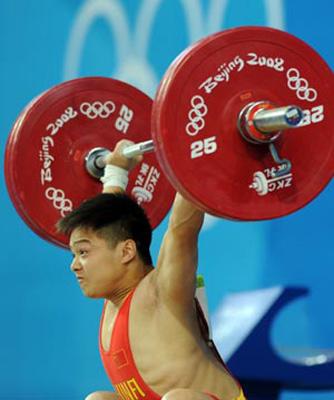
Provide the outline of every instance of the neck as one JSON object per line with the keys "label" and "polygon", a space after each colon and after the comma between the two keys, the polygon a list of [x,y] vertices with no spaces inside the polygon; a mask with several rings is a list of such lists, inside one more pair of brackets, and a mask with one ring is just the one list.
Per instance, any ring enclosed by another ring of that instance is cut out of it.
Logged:
{"label": "neck", "polygon": [[119,308],[127,296],[133,289],[137,287],[140,282],[154,269],[152,266],[146,265],[142,265],[138,268],[134,269],[129,271],[136,271],[134,272],[129,272],[122,280],[118,288],[113,290],[106,298],[106,300],[109,300],[115,307]]}

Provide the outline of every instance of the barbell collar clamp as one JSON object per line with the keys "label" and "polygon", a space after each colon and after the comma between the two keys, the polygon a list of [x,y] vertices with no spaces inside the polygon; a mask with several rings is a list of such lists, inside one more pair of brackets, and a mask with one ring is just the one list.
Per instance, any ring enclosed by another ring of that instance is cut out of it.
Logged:
{"label": "barbell collar clamp", "polygon": [[269,149],[272,157],[279,167],[277,171],[273,173],[273,177],[280,177],[290,173],[292,166],[292,164],[290,160],[286,159],[281,159],[275,146],[273,142],[269,144]]}

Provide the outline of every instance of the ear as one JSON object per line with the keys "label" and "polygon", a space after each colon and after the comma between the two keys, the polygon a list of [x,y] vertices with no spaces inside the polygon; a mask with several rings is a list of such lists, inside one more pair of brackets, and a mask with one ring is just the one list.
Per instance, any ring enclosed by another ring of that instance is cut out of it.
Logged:
{"label": "ear", "polygon": [[131,239],[128,239],[123,242],[122,243],[122,263],[126,264],[130,262],[136,257],[137,253],[137,249],[135,241]]}

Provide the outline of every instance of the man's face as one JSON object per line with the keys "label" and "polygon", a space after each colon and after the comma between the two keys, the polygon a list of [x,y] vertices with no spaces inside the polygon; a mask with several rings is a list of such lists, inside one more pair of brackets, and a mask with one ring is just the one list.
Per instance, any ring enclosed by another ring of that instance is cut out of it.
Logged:
{"label": "man's face", "polygon": [[121,263],[121,242],[112,249],[108,242],[89,229],[78,228],[74,229],[70,237],[70,247],[74,257],[71,265],[71,269],[75,274],[78,280],[80,286],[83,292],[87,297],[98,298],[108,298],[118,288],[124,274],[124,267]]}

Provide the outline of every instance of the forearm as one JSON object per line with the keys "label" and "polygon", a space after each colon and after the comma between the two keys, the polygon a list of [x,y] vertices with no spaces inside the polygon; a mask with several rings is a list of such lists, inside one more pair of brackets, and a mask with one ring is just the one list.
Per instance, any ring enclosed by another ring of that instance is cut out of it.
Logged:
{"label": "forearm", "polygon": [[187,232],[199,233],[203,223],[205,213],[197,208],[194,204],[184,198],[181,194],[177,193],[174,202],[171,215],[170,217],[168,229],[182,231],[183,229],[189,231]]}
{"label": "forearm", "polygon": [[133,168],[137,165],[143,160],[143,156],[139,155],[131,158],[127,158],[123,153],[124,148],[133,144],[131,141],[123,139],[117,143],[113,151],[108,154],[105,159],[106,164],[103,177],[100,179],[103,185],[102,193],[125,193],[128,182],[128,175]]}

